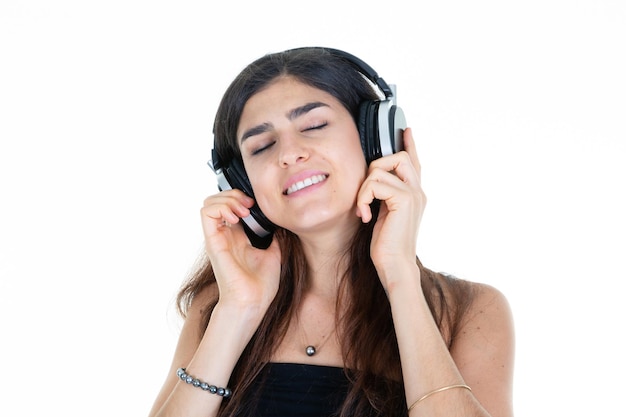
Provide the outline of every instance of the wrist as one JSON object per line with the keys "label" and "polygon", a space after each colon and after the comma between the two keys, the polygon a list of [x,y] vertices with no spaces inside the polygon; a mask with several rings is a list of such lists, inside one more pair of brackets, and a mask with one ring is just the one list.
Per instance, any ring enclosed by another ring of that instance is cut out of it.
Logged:
{"label": "wrist", "polygon": [[233,306],[218,302],[213,310],[208,324],[196,353],[186,367],[189,373],[195,377],[206,381],[210,381],[217,385],[226,386],[230,377],[231,372],[257,329],[263,316],[253,308],[243,309],[232,308]]}
{"label": "wrist", "polygon": [[420,269],[414,261],[401,263],[403,262],[388,265],[386,268],[377,268],[377,272],[388,296],[391,297],[397,293],[403,293],[407,292],[413,295],[416,290],[421,291],[421,276]]}
{"label": "wrist", "polygon": [[251,336],[256,330],[267,311],[267,307],[262,306],[258,304],[234,304],[218,301],[211,315],[211,322],[220,323],[220,327],[227,327],[227,333],[234,332],[238,333],[247,331]]}

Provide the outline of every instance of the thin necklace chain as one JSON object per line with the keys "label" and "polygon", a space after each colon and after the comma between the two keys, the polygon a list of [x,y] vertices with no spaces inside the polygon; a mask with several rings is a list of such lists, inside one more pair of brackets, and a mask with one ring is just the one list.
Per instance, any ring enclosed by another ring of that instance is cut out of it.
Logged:
{"label": "thin necklace chain", "polygon": [[[336,326],[333,324],[333,329],[328,335],[317,347],[314,344],[304,343],[305,347],[304,353],[309,357],[313,356],[325,345],[328,340],[332,337],[336,330]],[[307,336],[305,328],[301,325],[300,327],[304,336],[307,341],[309,336]]]}

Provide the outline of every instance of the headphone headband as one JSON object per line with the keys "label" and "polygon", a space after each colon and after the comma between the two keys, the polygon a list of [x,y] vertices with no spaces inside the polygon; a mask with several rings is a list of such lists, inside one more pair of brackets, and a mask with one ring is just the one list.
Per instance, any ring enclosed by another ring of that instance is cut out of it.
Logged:
{"label": "headphone headband", "polygon": [[358,71],[364,75],[380,89],[388,100],[389,99],[394,96],[393,89],[387,84],[383,78],[378,76],[377,72],[369,65],[359,58],[347,52],[338,49],[323,47],[302,47],[283,51],[288,52],[302,50],[318,49],[326,51],[332,54],[343,58],[355,67]]}

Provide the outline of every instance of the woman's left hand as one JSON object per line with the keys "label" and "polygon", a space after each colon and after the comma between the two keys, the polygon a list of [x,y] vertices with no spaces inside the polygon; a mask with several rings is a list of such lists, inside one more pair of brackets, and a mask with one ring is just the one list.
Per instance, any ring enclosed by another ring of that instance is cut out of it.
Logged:
{"label": "woman's left hand", "polygon": [[357,215],[366,223],[372,220],[371,203],[376,199],[381,201],[379,214],[373,232],[371,247],[371,257],[387,290],[392,270],[408,262],[415,264],[416,242],[420,223],[426,204],[426,197],[421,187],[421,169],[411,130],[407,127],[404,132],[404,150],[375,160],[369,165],[368,174],[357,195]]}

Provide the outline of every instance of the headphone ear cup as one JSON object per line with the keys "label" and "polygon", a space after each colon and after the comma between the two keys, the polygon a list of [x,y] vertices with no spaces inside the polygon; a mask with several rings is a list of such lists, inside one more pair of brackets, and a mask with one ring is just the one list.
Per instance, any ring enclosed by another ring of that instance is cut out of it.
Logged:
{"label": "headphone ear cup", "polygon": [[[272,236],[276,226],[265,216],[255,201],[254,205],[250,209],[250,214],[258,224],[268,234],[264,236],[259,236],[246,224],[245,219],[242,224],[246,233],[252,242],[257,247],[267,248],[271,242]],[[241,161],[237,158],[233,158],[230,164],[226,170],[226,177],[232,188],[241,190],[248,196],[255,199],[253,190],[251,184]]]}
{"label": "headphone ear cup", "polygon": [[362,148],[368,165],[374,160],[382,156],[380,148],[378,121],[378,110],[380,102],[367,100],[361,103],[359,109],[359,114],[357,126],[359,132]]}
{"label": "headphone ear cup", "polygon": [[240,190],[250,197],[254,198],[253,190],[242,163],[238,158],[233,158],[230,164],[226,169],[228,176],[229,181],[232,187]]}

